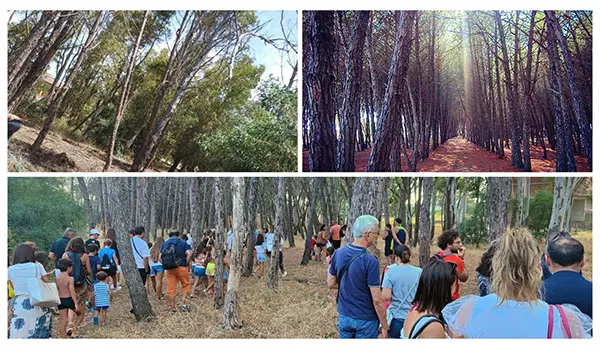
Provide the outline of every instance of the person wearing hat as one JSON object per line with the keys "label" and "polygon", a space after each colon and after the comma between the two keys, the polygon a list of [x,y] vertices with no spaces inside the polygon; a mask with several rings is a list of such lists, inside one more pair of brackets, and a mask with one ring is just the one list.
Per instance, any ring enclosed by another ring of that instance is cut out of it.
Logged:
{"label": "person wearing hat", "polygon": [[89,233],[89,238],[85,243],[85,245],[89,252],[89,246],[91,245],[95,245],[97,246],[97,250],[99,250],[100,246],[100,242],[98,240],[100,233],[97,229],[93,228],[95,229],[91,229]]}

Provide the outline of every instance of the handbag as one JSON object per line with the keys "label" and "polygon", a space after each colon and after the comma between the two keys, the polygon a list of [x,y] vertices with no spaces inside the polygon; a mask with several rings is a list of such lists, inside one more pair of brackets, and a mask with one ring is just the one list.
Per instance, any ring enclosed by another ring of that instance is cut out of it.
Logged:
{"label": "handbag", "polygon": [[[37,273],[35,278],[32,278],[27,281],[27,288],[29,292],[30,302],[32,306],[36,306],[46,308],[55,307],[60,305],[60,300],[56,284],[54,283],[48,283],[44,282],[41,278],[37,278]],[[36,272],[39,271],[39,267],[36,263]]]}
{"label": "handbag", "polygon": [[564,310],[561,305],[550,305],[549,303],[549,320],[548,325],[547,338],[550,339],[553,337],[554,319],[554,310],[553,306],[554,306],[558,309],[561,323],[563,327],[566,338],[571,339],[572,337],[571,331],[568,322],[566,314]]}

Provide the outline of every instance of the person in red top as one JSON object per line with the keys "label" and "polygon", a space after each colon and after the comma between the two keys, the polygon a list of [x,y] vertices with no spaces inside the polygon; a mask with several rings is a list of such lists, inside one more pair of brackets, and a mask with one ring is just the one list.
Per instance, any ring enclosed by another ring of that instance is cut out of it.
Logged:
{"label": "person in red top", "polygon": [[341,244],[341,239],[340,234],[341,226],[338,224],[336,224],[330,227],[330,236],[331,242],[334,248],[336,249],[340,248]]}
{"label": "person in red top", "polygon": [[438,247],[442,250],[438,253],[436,253],[437,257],[445,261],[456,265],[456,281],[452,296],[452,300],[456,300],[460,297],[459,290],[459,281],[464,282],[468,281],[468,273],[465,269],[464,260],[465,249],[458,232],[454,228],[443,232],[438,238]]}

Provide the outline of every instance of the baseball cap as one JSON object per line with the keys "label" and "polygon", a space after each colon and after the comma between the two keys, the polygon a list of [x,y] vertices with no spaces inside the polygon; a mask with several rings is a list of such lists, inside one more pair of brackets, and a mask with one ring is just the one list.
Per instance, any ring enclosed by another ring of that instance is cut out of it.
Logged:
{"label": "baseball cap", "polygon": [[92,235],[100,235],[100,232],[96,229],[91,229],[89,233],[90,237]]}

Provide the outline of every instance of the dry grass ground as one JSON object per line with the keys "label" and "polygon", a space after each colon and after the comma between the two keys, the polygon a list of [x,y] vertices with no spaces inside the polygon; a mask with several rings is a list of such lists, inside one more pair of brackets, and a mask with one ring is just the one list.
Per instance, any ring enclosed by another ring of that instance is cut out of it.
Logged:
{"label": "dry grass ground", "polygon": [[[155,321],[138,323],[130,312],[130,303],[126,288],[115,294],[115,298],[111,306],[108,325],[102,327],[92,325],[91,316],[87,315],[88,325],[80,329],[79,335],[86,338],[333,338],[337,337],[336,324],[337,318],[335,301],[328,300],[329,292],[326,286],[326,267],[324,263],[318,264],[313,261],[307,266],[300,265],[303,248],[303,241],[298,239],[296,248],[287,248],[284,260],[288,275],[281,281],[277,292],[269,291],[266,286],[266,278],[251,277],[242,278],[239,297],[241,316],[244,323],[243,328],[233,331],[224,330],[222,326],[222,310],[215,310],[212,306],[212,298],[198,296],[191,301],[192,311],[188,313],[169,313],[166,299],[158,300],[153,293],[149,298],[157,317]],[[465,260],[467,269],[471,277],[468,282],[461,285],[461,295],[477,294],[477,284],[475,276],[475,269],[485,248],[468,247]],[[587,262],[584,271],[585,278],[592,279],[591,231],[575,236],[585,244]],[[58,317],[53,318],[53,334],[58,337]],[[414,251],[413,264],[418,262],[418,255]],[[383,251],[383,243],[380,239],[378,247]],[[383,260],[381,266],[385,265]]]}

